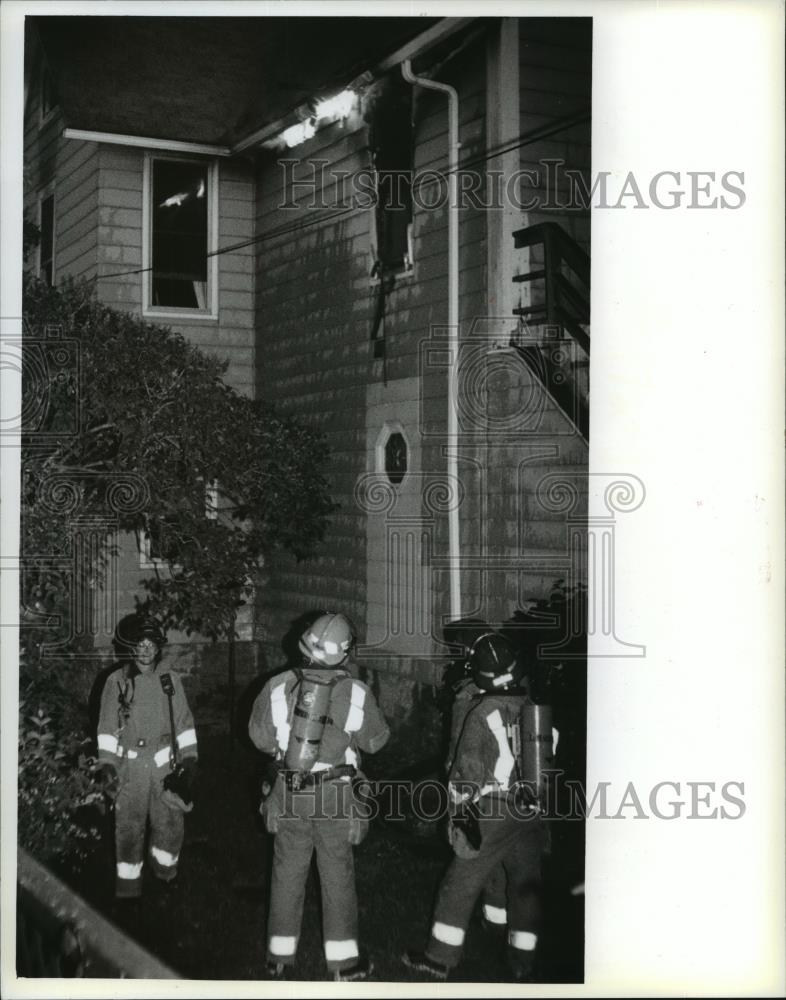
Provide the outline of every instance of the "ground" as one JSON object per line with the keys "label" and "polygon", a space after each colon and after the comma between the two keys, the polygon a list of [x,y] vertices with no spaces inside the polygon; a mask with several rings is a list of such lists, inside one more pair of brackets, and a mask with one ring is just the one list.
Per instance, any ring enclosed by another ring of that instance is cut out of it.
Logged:
{"label": "ground", "polygon": [[[102,845],[81,872],[66,876],[75,889],[94,906],[184,978],[207,980],[259,980],[264,978],[267,890],[272,839],[265,832],[258,814],[258,754],[220,732],[200,738],[200,773],[196,807],[186,819],[186,836],[177,883],[169,888],[147,875],[142,906],[114,900],[110,827],[107,822]],[[434,894],[451,854],[433,824],[374,823],[366,840],[356,850],[356,874],[360,911],[361,943],[374,962],[376,981],[411,982],[428,978],[405,967],[399,957],[406,948],[422,948],[426,942]],[[547,864],[546,910],[538,979],[543,982],[581,982],[583,966],[583,897],[569,894],[581,865],[574,845],[567,848],[559,835]],[[476,912],[468,934],[465,956],[453,978],[457,981],[498,982],[506,980],[501,941],[482,928]],[[295,980],[316,981],[327,979],[321,945],[318,884],[315,870],[309,881]],[[393,753],[384,751],[366,768],[371,779],[395,775]]]}

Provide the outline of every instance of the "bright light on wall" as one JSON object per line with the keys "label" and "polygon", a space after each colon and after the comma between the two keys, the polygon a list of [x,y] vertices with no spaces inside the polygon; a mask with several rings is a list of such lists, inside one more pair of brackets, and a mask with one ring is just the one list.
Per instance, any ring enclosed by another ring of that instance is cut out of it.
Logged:
{"label": "bright light on wall", "polygon": [[330,98],[317,102],[315,114],[316,118],[346,118],[352,111],[356,97],[355,91],[347,89]]}
{"label": "bright light on wall", "polygon": [[348,89],[332,97],[318,102],[315,107],[305,105],[300,110],[305,113],[300,115],[306,119],[282,131],[280,138],[289,149],[297,146],[309,139],[315,134],[317,121],[321,119],[345,119],[351,114],[354,108],[357,95],[355,91]]}
{"label": "bright light on wall", "polygon": [[294,147],[311,138],[315,133],[316,129],[312,119],[297,124],[287,129],[281,134],[283,140],[288,148]]}

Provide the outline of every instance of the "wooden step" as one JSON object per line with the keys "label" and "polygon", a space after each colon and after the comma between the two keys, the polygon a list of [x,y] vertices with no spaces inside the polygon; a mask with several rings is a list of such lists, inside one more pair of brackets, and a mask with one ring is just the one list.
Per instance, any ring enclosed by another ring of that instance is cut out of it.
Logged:
{"label": "wooden step", "polygon": [[546,270],[538,270],[526,274],[514,275],[512,280],[517,283],[527,282],[541,279],[546,277]]}

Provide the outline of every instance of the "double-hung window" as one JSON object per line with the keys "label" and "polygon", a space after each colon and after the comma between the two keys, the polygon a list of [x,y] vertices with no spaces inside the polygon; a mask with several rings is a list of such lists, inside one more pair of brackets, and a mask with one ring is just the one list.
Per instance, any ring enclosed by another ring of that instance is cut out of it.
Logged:
{"label": "double-hung window", "polygon": [[182,314],[195,317],[215,318],[217,314],[217,258],[214,254],[217,228],[216,164],[209,161],[156,156],[151,154],[145,160],[145,230],[144,234],[145,314],[167,316]]}

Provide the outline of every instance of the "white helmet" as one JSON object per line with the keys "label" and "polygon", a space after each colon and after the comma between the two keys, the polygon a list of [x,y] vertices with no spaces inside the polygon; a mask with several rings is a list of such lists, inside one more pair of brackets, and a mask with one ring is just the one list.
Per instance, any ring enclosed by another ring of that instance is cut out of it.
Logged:
{"label": "white helmet", "polygon": [[299,650],[316,664],[331,667],[338,666],[346,659],[355,641],[355,633],[348,619],[340,613],[325,613],[320,616],[304,632],[299,643]]}

